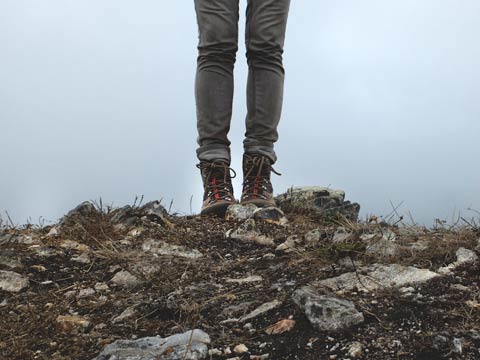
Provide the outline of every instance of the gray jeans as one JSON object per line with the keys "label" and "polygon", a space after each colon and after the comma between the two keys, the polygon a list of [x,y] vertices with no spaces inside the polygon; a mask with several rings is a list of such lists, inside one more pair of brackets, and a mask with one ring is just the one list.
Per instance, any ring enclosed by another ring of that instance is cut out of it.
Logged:
{"label": "gray jeans", "polygon": [[[198,57],[195,84],[195,94],[197,114],[198,143],[197,154],[198,159],[208,161],[222,159],[230,163],[230,143],[228,136],[232,114],[234,83],[233,71],[238,45],[239,0],[195,0],[195,6],[199,31]],[[285,73],[282,58],[290,0],[248,0],[246,15],[246,26],[245,41],[247,50],[246,55],[249,67],[247,87],[247,109],[245,138],[243,143],[245,152],[249,154],[260,154],[268,156],[273,162],[277,160],[273,145],[278,139],[277,127],[281,116],[283,97],[284,77]]]}

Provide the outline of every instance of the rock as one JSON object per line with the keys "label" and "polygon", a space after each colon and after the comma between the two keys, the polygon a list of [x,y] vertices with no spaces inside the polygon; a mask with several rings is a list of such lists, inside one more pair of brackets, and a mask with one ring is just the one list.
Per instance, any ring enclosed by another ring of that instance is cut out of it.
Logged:
{"label": "rock", "polygon": [[454,338],[453,341],[453,352],[461,355],[463,352],[463,339],[458,338]]}
{"label": "rock", "polygon": [[443,274],[441,275],[446,275],[450,274],[458,268],[466,264],[471,263],[475,263],[478,259],[478,255],[473,251],[462,247],[457,250],[456,254],[457,260],[453,263],[445,267],[438,268],[438,273]]}
{"label": "rock", "polygon": [[263,278],[260,276],[256,275],[252,275],[244,278],[239,279],[235,279],[227,278],[226,281],[227,283],[246,284],[244,283],[258,282],[263,281]]}
{"label": "rock", "polygon": [[122,224],[126,226],[130,226],[134,225],[139,221],[139,217],[135,214],[135,212],[134,208],[129,205],[125,205],[127,206],[113,210],[112,213],[111,222],[115,224]]}
{"label": "rock", "polygon": [[75,262],[77,262],[83,264],[89,264],[91,261],[90,257],[85,253],[84,253],[77,256],[72,257],[71,260]]}
{"label": "rock", "polygon": [[248,352],[248,348],[243,344],[238,344],[240,345],[235,346],[233,350],[236,354],[242,354]]}
{"label": "rock", "polygon": [[226,237],[243,242],[248,243],[253,243],[264,246],[274,246],[274,240],[267,236],[259,233],[256,229],[256,222],[252,219],[248,219],[242,224],[234,231],[230,230],[226,232]]}
{"label": "rock", "polygon": [[0,234],[0,245],[9,244],[22,244],[26,245],[41,244],[41,242],[39,238],[34,237],[30,235],[13,233],[14,234],[7,233],[4,233]]}
{"label": "rock", "polygon": [[478,253],[480,253],[480,237],[478,240],[477,238],[477,243],[475,247],[475,251]]}
{"label": "rock", "polygon": [[265,354],[261,355],[250,355],[250,360],[265,360],[269,358],[269,354]]}
{"label": "rock", "polygon": [[84,244],[81,244],[75,241],[69,240],[65,240],[60,243],[60,247],[64,249],[71,250],[73,250],[85,252],[90,250],[90,247]]}
{"label": "rock", "polygon": [[286,241],[278,246],[277,245],[276,251],[288,253],[294,251],[297,245],[301,243],[301,239],[296,235],[292,235],[288,237]]}
{"label": "rock", "polygon": [[231,204],[227,209],[226,214],[225,216],[226,220],[246,220],[253,217],[254,211],[259,208],[256,205],[252,204],[248,204],[244,205],[240,204]]}
{"label": "rock", "polygon": [[370,266],[358,269],[358,276],[356,272],[345,273],[339,276],[319,281],[314,283],[320,287],[325,287],[331,290],[336,291],[340,289],[346,291],[357,289],[365,291],[373,291],[379,289],[386,288],[401,287],[412,284],[422,284],[440,275],[427,269],[420,269],[410,266],[405,266],[398,264],[385,265],[381,264],[375,264]]}
{"label": "rock", "polygon": [[274,301],[266,303],[263,304],[254,310],[250,313],[244,316],[239,319],[239,322],[244,322],[251,319],[255,318],[268,312],[278,307],[282,304],[282,302],[278,300],[274,300]]}
{"label": "rock", "polygon": [[213,356],[222,356],[223,352],[221,350],[217,349],[212,349],[208,350],[208,355]]}
{"label": "rock", "polygon": [[99,213],[93,203],[89,202],[90,201],[85,201],[80,204],[70,211],[61,219],[60,224],[61,226],[65,226],[74,223],[83,219],[95,216]]}
{"label": "rock", "polygon": [[181,334],[176,334],[163,339],[159,336],[153,337],[147,337],[134,340],[118,340],[106,346],[100,354],[92,360],[163,360],[161,359],[180,360],[184,359],[193,360],[205,359],[208,355],[208,346],[210,343],[210,338],[208,334],[199,329],[195,329]]}
{"label": "rock", "polygon": [[114,318],[113,318],[112,322],[115,323],[121,322],[127,319],[132,317],[136,315],[135,307],[129,307],[123,311],[120,315]]}
{"label": "rock", "polygon": [[340,190],[335,190],[323,187],[313,186],[311,187],[303,187],[291,188],[285,193],[280,195],[275,198],[277,205],[284,211],[312,211],[327,217],[338,216],[343,216],[353,221],[357,221],[361,205],[347,201],[344,201],[345,197],[345,193]]}
{"label": "rock", "polygon": [[77,295],[76,296],[77,299],[84,298],[95,294],[96,293],[94,289],[90,288],[86,288],[84,289],[80,289]]}
{"label": "rock", "polygon": [[392,257],[398,255],[400,248],[396,243],[383,237],[382,236],[379,240],[373,241],[368,245],[367,245],[365,253],[367,254],[376,256],[381,258]]}
{"label": "rock", "polygon": [[272,325],[268,327],[265,331],[266,333],[270,335],[277,334],[281,334],[290,331],[295,325],[295,320],[289,319],[283,319]]}
{"label": "rock", "polygon": [[17,269],[15,268],[21,269],[23,266],[20,259],[17,257],[15,252],[11,250],[5,250],[0,252],[0,265],[7,267],[11,269]]}
{"label": "rock", "polygon": [[18,292],[27,287],[29,283],[28,279],[17,273],[12,271],[6,271],[0,270],[0,289],[5,291],[12,292]]}
{"label": "rock", "polygon": [[349,347],[347,354],[349,357],[354,358],[360,358],[363,352],[363,347],[362,343],[358,342],[353,342]]}
{"label": "rock", "polygon": [[352,235],[349,231],[348,233],[344,227],[339,227],[336,231],[333,236],[332,242],[335,243],[335,244],[344,242],[348,240]]}
{"label": "rock", "polygon": [[130,272],[123,270],[124,271],[117,272],[111,280],[113,283],[119,286],[128,287],[134,287],[142,283],[141,282],[136,276],[135,276],[130,273]]}
{"label": "rock", "polygon": [[48,237],[54,237],[58,236],[59,232],[58,228],[55,226],[53,226],[49,231],[47,234]]}
{"label": "rock", "polygon": [[256,220],[265,221],[265,222],[283,226],[287,224],[288,220],[282,210],[276,207],[272,206],[270,207],[265,207],[256,209],[253,214],[253,218]]}
{"label": "rock", "polygon": [[292,296],[294,302],[305,311],[306,316],[312,325],[319,330],[324,331],[339,331],[347,329],[364,321],[364,317],[362,313],[358,312],[353,303],[349,301],[319,294],[312,288],[308,286],[296,290]]}
{"label": "rock", "polygon": [[195,249],[189,249],[183,246],[179,245],[170,244],[160,240],[148,239],[143,243],[142,248],[144,252],[150,252],[154,254],[166,256],[172,256],[193,259],[201,258],[204,255]]}
{"label": "rock", "polygon": [[169,228],[173,228],[174,226],[168,219],[168,213],[166,209],[161,205],[160,201],[152,201],[140,207],[140,212],[151,220],[155,222],[159,223]]}
{"label": "rock", "polygon": [[32,249],[35,254],[40,257],[52,257],[54,256],[63,254],[63,252],[54,248],[48,247],[34,247]]}
{"label": "rock", "polygon": [[310,231],[304,236],[305,240],[306,243],[311,246],[317,245],[320,241],[323,233],[321,229],[317,228]]}
{"label": "rock", "polygon": [[75,315],[59,315],[56,319],[57,327],[57,331],[68,333],[75,333],[80,330],[80,331],[84,331],[90,327],[90,321],[86,317]]}

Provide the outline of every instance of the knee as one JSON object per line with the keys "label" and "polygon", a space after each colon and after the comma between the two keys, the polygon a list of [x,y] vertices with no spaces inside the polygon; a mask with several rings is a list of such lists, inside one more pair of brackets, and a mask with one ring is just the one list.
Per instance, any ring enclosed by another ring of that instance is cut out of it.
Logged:
{"label": "knee", "polygon": [[283,61],[283,48],[277,44],[271,43],[265,43],[253,44],[251,43],[247,45],[247,50],[246,55],[249,66],[254,67],[258,67],[269,70],[275,71],[279,71],[284,74]]}
{"label": "knee", "polygon": [[236,60],[236,55],[238,48],[237,43],[221,42],[213,42],[206,45],[198,45],[198,60],[199,64],[206,63],[221,63],[231,65],[233,66]]}

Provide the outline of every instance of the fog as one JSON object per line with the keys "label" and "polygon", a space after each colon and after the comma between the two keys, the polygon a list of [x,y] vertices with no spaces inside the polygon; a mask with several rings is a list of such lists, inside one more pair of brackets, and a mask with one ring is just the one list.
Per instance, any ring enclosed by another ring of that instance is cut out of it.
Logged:
{"label": "fog", "polygon": [[[133,202],[138,194],[147,200],[160,199],[173,211],[186,214],[199,212],[202,193],[201,180],[196,166],[196,124],[193,85],[196,63],[197,27],[193,3],[184,1],[64,0],[37,1],[1,0],[0,5],[0,150],[2,157],[0,176],[0,213],[5,219],[7,210],[15,223],[54,221],[81,201],[102,199],[104,203],[118,206]],[[277,194],[291,186],[318,185],[344,189],[348,199],[362,204],[362,218],[370,214],[387,215],[397,204],[401,214],[410,213],[417,223],[432,224],[434,217],[450,221],[454,215],[476,216],[470,209],[480,210],[480,142],[480,77],[478,67],[480,63],[480,2],[473,0],[303,1],[292,1],[284,54],[286,73],[285,96],[275,168],[284,175],[272,179]],[[247,70],[243,41],[245,1],[241,1],[240,43],[235,74],[235,98],[231,132],[233,167],[240,173],[246,107],[245,90]],[[241,192],[241,175],[234,179],[236,194]]]}

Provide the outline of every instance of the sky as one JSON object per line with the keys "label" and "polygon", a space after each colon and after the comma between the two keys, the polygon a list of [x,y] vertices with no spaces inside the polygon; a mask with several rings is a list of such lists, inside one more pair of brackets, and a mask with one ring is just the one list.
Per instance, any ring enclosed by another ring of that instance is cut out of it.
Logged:
{"label": "sky", "polygon": [[[53,222],[83,200],[99,200],[117,207],[133,203],[136,196],[144,195],[145,201],[159,199],[173,212],[184,214],[199,213],[202,194],[201,180],[196,164],[196,124],[193,86],[196,66],[198,32],[193,2],[182,1],[66,0],[1,0],[0,6],[0,215],[5,219],[7,212],[16,224]],[[337,1],[304,0],[292,1],[288,20],[284,59],[286,73],[283,111],[276,148],[278,159],[275,168],[284,175],[272,179],[276,194],[292,186],[318,185],[345,190],[347,199],[362,204],[362,216],[391,214],[393,203],[401,214],[410,214],[416,222],[429,225],[436,218],[452,221],[459,213],[467,217],[478,216],[472,209],[480,210],[479,136],[480,132],[480,40],[480,2],[476,0],[345,0]],[[246,106],[245,91],[247,71],[243,41],[246,0],[241,0],[240,36],[235,75],[234,110],[229,138],[232,142],[232,167],[240,173]],[[234,180],[235,192],[240,194],[242,178],[238,175]]]}

